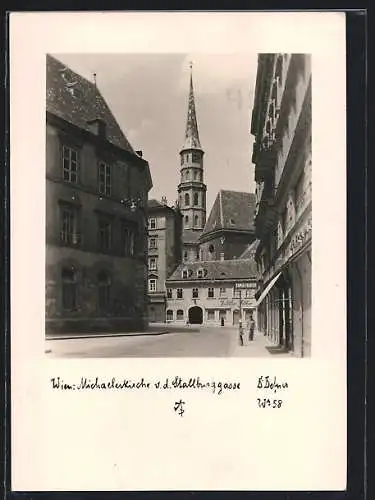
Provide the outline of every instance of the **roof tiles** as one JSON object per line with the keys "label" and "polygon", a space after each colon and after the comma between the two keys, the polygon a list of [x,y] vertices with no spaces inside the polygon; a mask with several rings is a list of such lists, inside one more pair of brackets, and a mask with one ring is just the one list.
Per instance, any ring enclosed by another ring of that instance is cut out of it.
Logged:
{"label": "roof tiles", "polygon": [[88,122],[99,118],[106,123],[106,136],[108,141],[114,145],[135,155],[135,153],[132,147],[121,130],[115,118],[96,85],[73,71],[51,55],[47,55],[46,64],[47,68],[46,82],[47,86],[46,105],[46,110],[51,113],[80,128],[87,131],[92,131]]}

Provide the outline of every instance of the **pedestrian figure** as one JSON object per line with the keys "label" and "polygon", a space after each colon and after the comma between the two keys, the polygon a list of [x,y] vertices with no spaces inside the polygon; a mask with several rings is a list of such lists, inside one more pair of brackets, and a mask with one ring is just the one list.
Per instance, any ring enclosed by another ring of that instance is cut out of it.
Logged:
{"label": "pedestrian figure", "polygon": [[254,321],[253,316],[250,316],[249,325],[249,341],[255,340],[254,339],[255,323],[255,319]]}
{"label": "pedestrian figure", "polygon": [[224,324],[224,319],[222,316],[221,321],[221,325],[223,328]]}
{"label": "pedestrian figure", "polygon": [[243,346],[244,346],[244,330],[241,319],[239,322],[239,329],[240,345]]}

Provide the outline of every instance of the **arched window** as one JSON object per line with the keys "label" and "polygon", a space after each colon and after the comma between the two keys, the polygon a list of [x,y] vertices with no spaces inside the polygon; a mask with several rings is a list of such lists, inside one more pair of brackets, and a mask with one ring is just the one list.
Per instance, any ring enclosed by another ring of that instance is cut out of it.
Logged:
{"label": "arched window", "polygon": [[194,205],[197,206],[199,202],[199,197],[198,193],[194,193]]}
{"label": "arched window", "polygon": [[194,218],[194,226],[197,227],[199,223],[199,220],[198,215],[195,215]]}
{"label": "arched window", "polygon": [[106,272],[102,271],[97,275],[98,293],[98,306],[101,311],[105,311],[108,309],[110,302],[110,296],[111,280],[109,276]]}
{"label": "arched window", "polygon": [[210,244],[209,247],[209,251],[210,253],[214,253],[214,245]]}
{"label": "arched window", "polygon": [[185,215],[185,225],[186,227],[189,223],[189,219],[188,215]]}
{"label": "arched window", "polygon": [[184,253],[184,260],[187,260],[188,256],[188,252],[186,250]]}
{"label": "arched window", "polygon": [[201,154],[198,152],[196,151],[192,153],[192,160],[194,163],[198,163],[200,162]]}
{"label": "arched window", "polygon": [[178,311],[177,309],[176,318],[178,320],[183,320],[184,316],[184,314],[183,310],[179,309]]}
{"label": "arched window", "polygon": [[169,309],[168,311],[167,309],[166,316],[167,321],[172,321],[173,319],[173,311]]}
{"label": "arched window", "polygon": [[64,268],[61,273],[62,283],[62,306],[64,310],[69,311],[75,310],[77,307],[77,277],[76,272],[74,268]]}
{"label": "arched window", "polygon": [[189,206],[190,204],[190,198],[189,193],[186,193],[185,196],[185,206]]}

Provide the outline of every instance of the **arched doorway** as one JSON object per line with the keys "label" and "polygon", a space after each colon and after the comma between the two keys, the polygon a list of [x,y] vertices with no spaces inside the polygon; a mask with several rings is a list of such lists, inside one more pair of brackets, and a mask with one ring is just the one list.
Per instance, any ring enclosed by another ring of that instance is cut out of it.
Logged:
{"label": "arched doorway", "polygon": [[240,314],[239,310],[234,310],[233,313],[233,325],[236,326],[239,324]]}
{"label": "arched doorway", "polygon": [[198,306],[194,306],[189,309],[189,314],[188,312],[189,318],[189,323],[192,324],[202,324],[203,322],[203,312],[202,308]]}

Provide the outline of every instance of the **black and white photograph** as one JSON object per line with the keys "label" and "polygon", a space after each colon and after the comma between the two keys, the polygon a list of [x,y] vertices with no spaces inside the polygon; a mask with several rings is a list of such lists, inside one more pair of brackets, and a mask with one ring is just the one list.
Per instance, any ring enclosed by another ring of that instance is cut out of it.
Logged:
{"label": "black and white photograph", "polygon": [[345,14],[322,12],[84,12],[21,13],[12,16],[10,48],[11,113],[11,268],[12,488],[16,491],[326,491],[345,488],[347,426],[346,319],[346,75]]}
{"label": "black and white photograph", "polygon": [[311,55],[296,53],[199,54],[46,54],[46,355],[68,357],[309,357],[311,352],[311,236],[312,230]]}

